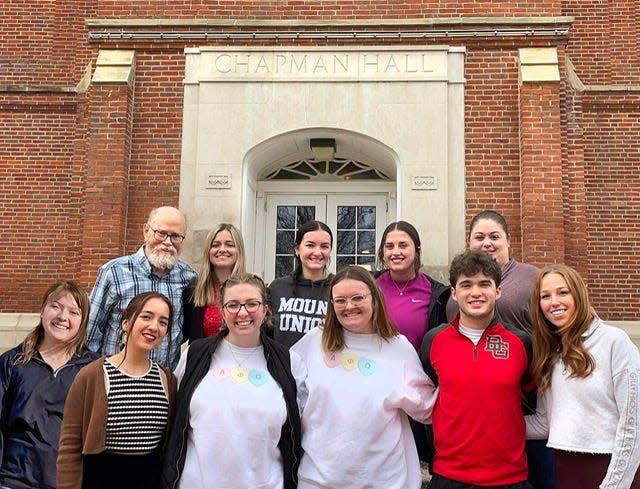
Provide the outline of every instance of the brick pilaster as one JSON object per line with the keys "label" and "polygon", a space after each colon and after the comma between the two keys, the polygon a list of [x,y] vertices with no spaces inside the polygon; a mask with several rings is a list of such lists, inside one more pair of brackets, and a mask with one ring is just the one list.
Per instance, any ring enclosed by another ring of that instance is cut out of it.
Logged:
{"label": "brick pilaster", "polygon": [[127,215],[127,204],[134,94],[133,85],[133,67],[134,57],[132,51],[101,51],[88,95],[88,126],[86,199],[82,243],[81,282],[91,288],[95,277],[97,268],[108,260],[123,254]]}
{"label": "brick pilaster", "polygon": [[521,208],[523,247],[523,261],[541,266],[547,263],[565,261],[562,177],[562,167],[559,75],[555,47],[535,50],[520,50],[519,125],[521,189]]}
{"label": "brick pilaster", "polygon": [[583,96],[581,91],[573,87],[570,80],[574,74],[570,60],[567,65],[569,66],[568,80],[563,85],[562,95],[564,108],[562,121],[564,133],[563,160],[564,225],[565,229],[565,262],[578,270],[586,280],[589,274],[589,268],[584,258],[587,247],[587,200],[585,166],[585,149],[584,132],[582,124],[583,118]]}

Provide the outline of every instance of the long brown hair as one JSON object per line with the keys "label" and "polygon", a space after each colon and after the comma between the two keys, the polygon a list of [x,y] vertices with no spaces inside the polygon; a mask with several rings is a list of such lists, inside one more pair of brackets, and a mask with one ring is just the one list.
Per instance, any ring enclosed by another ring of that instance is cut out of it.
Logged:
{"label": "long brown hair", "polygon": [[[41,313],[50,301],[66,293],[70,293],[77,305],[81,311],[81,322],[78,331],[75,336],[66,342],[66,351],[71,355],[80,355],[83,351],[87,349],[87,326],[90,306],[88,297],[86,291],[77,282],[73,281],[62,280],[51,285],[44,294],[41,302],[40,311]],[[30,361],[44,338],[45,332],[41,317],[38,325],[29,333],[22,343],[22,353],[16,358],[15,365],[24,364]]]}
{"label": "long brown hair", "polygon": [[[532,366],[532,371],[538,387],[538,391],[541,395],[550,385],[553,366],[559,358],[570,372],[569,377],[583,378],[588,377],[595,367],[595,360],[583,345],[582,335],[586,332],[597,315],[590,303],[586,286],[581,276],[572,268],[563,264],[553,264],[545,267],[539,272],[534,287],[531,299],[531,316],[534,333],[534,358]],[[553,273],[560,275],[565,281],[575,303],[575,312],[569,317],[567,327],[560,332],[545,316],[540,306],[541,285],[544,278]]]}
{"label": "long brown hair", "polygon": [[[168,321],[168,325],[166,335],[168,338],[168,352],[172,351],[171,331],[174,315],[174,308],[170,300],[163,294],[155,291],[152,291],[139,294],[132,298],[125,309],[122,311],[121,320],[120,340],[122,341],[125,331],[123,325],[126,320],[132,328],[138,317],[143,310],[148,301],[155,298],[162,300],[168,307],[169,312]],[[127,333],[126,338],[122,347],[124,351],[123,362],[126,357],[128,344],[129,335]],[[166,360],[169,361],[169,352]]]}
{"label": "long brown hair", "polygon": [[384,231],[377,251],[376,264],[377,269],[383,271],[389,268],[388,267],[384,260],[385,244],[388,234],[393,231],[400,231],[407,234],[414,245],[415,251],[413,266],[414,273],[418,274],[421,267],[421,243],[418,231],[416,229],[412,224],[406,221],[399,221],[389,224]]}
{"label": "long brown hair", "polygon": [[[355,280],[365,284],[371,294],[373,312],[372,319],[373,330],[377,335],[386,340],[390,339],[398,334],[391,323],[387,312],[383,294],[378,287],[371,273],[362,267],[350,265],[344,267],[338,271],[332,280],[330,286],[331,295],[333,292],[333,287],[340,282],[347,279]],[[342,324],[338,321],[333,304],[328,310],[326,318],[322,326],[322,344],[324,352],[334,352],[343,349],[345,344]]]}

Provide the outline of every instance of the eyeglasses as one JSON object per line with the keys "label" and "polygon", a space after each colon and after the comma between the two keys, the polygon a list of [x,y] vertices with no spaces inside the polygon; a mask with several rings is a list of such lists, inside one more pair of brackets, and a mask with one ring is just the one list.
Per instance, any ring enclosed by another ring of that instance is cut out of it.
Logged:
{"label": "eyeglasses", "polygon": [[159,241],[164,242],[168,237],[173,244],[179,244],[184,240],[185,236],[177,233],[171,233],[167,231],[163,230],[157,230],[149,226],[152,231],[153,231],[155,239]]}
{"label": "eyeglasses", "polygon": [[344,308],[350,302],[354,306],[359,306],[365,301],[367,297],[372,294],[357,294],[350,298],[342,297],[336,297],[331,299],[331,301],[335,307],[340,308]]}
{"label": "eyeglasses", "polygon": [[263,303],[259,301],[249,301],[245,303],[241,303],[233,301],[229,301],[222,306],[229,312],[235,314],[239,313],[243,306],[248,313],[256,313],[263,304]]}

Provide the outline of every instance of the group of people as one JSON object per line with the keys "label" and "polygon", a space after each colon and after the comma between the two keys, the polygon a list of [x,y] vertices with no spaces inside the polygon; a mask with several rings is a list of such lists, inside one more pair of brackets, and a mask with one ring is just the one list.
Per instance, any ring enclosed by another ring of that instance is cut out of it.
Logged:
{"label": "group of people", "polygon": [[143,228],[144,243],[136,253],[115,259],[101,267],[90,298],[76,282],[62,281],[47,289],[40,308],[40,322],[21,344],[0,356],[0,489],[107,488],[343,488],[418,489],[422,483],[420,460],[427,462],[432,474],[429,489],[640,489],[640,450],[638,384],[640,353],[624,332],[601,321],[589,303],[587,288],[577,271],[563,264],[552,264],[540,270],[511,258],[508,225],[498,212],[485,210],[471,220],[467,249],[451,261],[448,286],[421,272],[421,241],[415,226],[401,220],[386,227],[379,245],[375,273],[354,265],[328,271],[334,236],[327,224],[312,220],[301,225],[295,237],[293,274],[266,284],[257,274],[247,273],[242,235],[233,224],[221,224],[207,235],[201,265],[197,272],[178,257],[187,230],[183,213],[172,207],[154,208]]}

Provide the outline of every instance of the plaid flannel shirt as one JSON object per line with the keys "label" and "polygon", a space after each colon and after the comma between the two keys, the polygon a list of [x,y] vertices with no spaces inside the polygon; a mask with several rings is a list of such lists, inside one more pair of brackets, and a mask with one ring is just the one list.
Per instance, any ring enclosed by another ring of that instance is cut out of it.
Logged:
{"label": "plaid flannel shirt", "polygon": [[154,273],[142,247],[135,253],[114,259],[100,267],[95,285],[90,295],[90,306],[88,344],[90,349],[103,355],[113,355],[120,350],[119,338],[122,310],[126,308],[131,299],[142,292],[153,291],[161,293],[168,297],[174,308],[174,318],[171,330],[171,352],[168,351],[169,335],[166,336],[158,349],[151,352],[151,359],[174,370],[178,362],[182,337],[183,312],[182,295],[183,289],[196,277],[196,273],[190,265],[181,260],[161,278]]}

